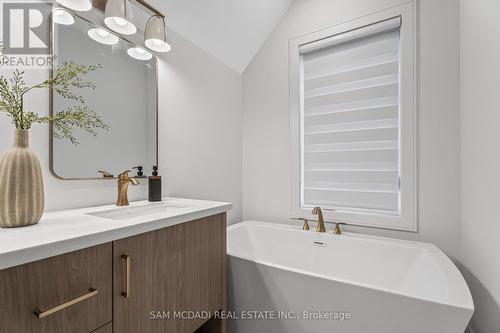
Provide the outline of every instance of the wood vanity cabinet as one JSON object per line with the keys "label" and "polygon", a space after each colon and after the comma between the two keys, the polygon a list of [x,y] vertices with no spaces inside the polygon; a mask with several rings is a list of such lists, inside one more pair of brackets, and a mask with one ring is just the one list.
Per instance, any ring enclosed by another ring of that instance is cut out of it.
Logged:
{"label": "wood vanity cabinet", "polygon": [[[226,296],[225,292],[226,280],[225,268],[226,244],[226,229],[225,214],[220,214],[114,242],[114,272],[115,280],[113,293],[114,303],[114,332],[119,333],[155,332],[162,333],[193,333],[208,319],[181,319],[175,317],[179,315],[188,316],[198,311],[213,312],[226,308]],[[218,333],[225,331],[224,323],[219,321]]]}
{"label": "wood vanity cabinet", "polygon": [[90,333],[113,333],[113,328],[112,323],[109,323],[104,326],[103,326],[92,332]]}
{"label": "wood vanity cabinet", "polygon": [[[0,333],[87,333],[95,330],[112,320],[112,243],[102,245],[14,267],[0,271]],[[59,306],[67,305],[71,300],[76,303],[53,313],[49,310],[57,310]]]}
{"label": "wood vanity cabinet", "polygon": [[[189,319],[175,318],[174,312],[186,315],[198,311],[213,312],[226,309],[226,214],[223,213],[81,250],[6,269],[0,271],[0,333],[188,333],[208,331],[226,333],[225,321],[212,320],[204,326],[208,319]],[[170,313],[170,318],[151,316],[157,312]]]}

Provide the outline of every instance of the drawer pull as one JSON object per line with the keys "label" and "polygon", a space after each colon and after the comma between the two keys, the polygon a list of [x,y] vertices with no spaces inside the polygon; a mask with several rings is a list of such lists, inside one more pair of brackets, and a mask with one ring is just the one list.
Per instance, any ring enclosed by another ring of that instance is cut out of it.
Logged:
{"label": "drawer pull", "polygon": [[122,296],[126,298],[130,298],[130,278],[131,264],[131,260],[129,255],[123,255],[120,257],[126,261],[126,290],[120,294],[122,295]]}
{"label": "drawer pull", "polygon": [[88,291],[88,293],[84,295],[72,300],[48,310],[44,311],[37,310],[33,311],[38,318],[42,318],[53,314],[66,308],[81,302],[92,297],[97,295],[99,290],[91,288]]}

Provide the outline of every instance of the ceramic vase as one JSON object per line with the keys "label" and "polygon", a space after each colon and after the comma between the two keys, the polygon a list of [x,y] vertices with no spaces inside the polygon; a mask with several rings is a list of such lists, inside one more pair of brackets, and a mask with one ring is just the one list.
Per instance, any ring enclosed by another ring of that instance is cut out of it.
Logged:
{"label": "ceramic vase", "polygon": [[37,156],[29,147],[29,131],[25,130],[15,129],[14,142],[12,147],[0,161],[0,227],[7,228],[11,228],[32,225],[38,223],[41,218],[44,208],[44,195],[43,180],[39,160]]}

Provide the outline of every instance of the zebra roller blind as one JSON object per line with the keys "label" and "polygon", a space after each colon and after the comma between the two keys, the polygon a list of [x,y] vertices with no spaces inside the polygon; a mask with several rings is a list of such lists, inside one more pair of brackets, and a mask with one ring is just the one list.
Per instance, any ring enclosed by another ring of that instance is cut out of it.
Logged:
{"label": "zebra roller blind", "polygon": [[399,157],[400,137],[400,29],[401,23],[400,18],[395,18],[301,46],[299,50],[301,57],[301,178],[302,207],[320,206],[329,209],[360,212],[372,212],[395,215],[400,213]]}

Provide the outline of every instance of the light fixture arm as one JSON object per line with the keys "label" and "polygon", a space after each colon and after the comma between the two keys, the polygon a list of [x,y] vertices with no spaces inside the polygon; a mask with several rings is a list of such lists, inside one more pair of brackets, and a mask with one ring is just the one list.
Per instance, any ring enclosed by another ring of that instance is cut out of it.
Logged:
{"label": "light fixture arm", "polygon": [[143,0],[135,0],[136,2],[145,8],[154,13],[158,16],[162,18],[163,19],[165,19],[165,15],[164,15],[158,10],[154,7],[145,1]]}
{"label": "light fixture arm", "polygon": [[[134,1],[147,10],[156,14],[165,19],[165,15],[161,13],[161,12],[144,0],[134,0]],[[106,6],[107,0],[93,0],[92,3],[94,7],[104,12]]]}

